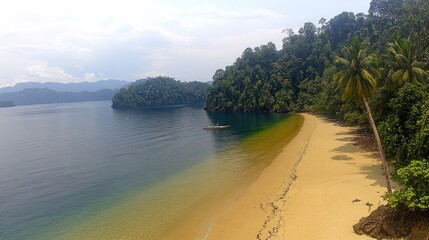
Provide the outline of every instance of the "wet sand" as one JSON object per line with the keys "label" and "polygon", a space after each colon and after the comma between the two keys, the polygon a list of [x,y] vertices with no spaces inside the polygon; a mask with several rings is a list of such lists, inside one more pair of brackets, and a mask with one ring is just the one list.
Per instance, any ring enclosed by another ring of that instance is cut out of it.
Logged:
{"label": "wet sand", "polygon": [[206,239],[356,239],[371,239],[354,234],[352,227],[360,218],[368,215],[370,210],[374,209],[384,202],[381,196],[386,190],[380,162],[373,154],[365,151],[353,142],[354,137],[351,133],[351,128],[341,126],[316,116],[308,114],[303,114],[305,120],[300,132],[284,149],[269,166],[265,168],[258,178],[209,228]]}

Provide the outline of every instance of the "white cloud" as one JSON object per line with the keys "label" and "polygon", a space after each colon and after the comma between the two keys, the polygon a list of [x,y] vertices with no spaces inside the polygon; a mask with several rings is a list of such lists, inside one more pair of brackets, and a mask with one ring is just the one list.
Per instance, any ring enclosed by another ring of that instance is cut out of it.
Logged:
{"label": "white cloud", "polygon": [[88,81],[92,81],[96,79],[96,74],[94,73],[85,73],[84,78],[84,80]]}
{"label": "white cloud", "polygon": [[22,78],[24,79],[22,80],[34,81],[38,81],[45,82],[49,81],[58,82],[63,82],[63,83],[79,81],[80,79],[67,73],[62,69],[57,67],[49,67],[47,62],[40,62],[29,66],[25,68],[25,74]]}
{"label": "white cloud", "polygon": [[83,80],[90,82],[97,81],[102,79],[106,79],[105,78],[104,74],[100,73],[99,74],[93,73],[85,73]]}

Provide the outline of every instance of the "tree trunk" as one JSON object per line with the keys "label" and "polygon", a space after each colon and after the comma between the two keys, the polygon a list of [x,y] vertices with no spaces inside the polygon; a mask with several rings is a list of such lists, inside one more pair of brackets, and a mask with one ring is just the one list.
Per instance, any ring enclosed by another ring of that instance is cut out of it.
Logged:
{"label": "tree trunk", "polygon": [[392,193],[390,177],[388,166],[388,164],[386,160],[384,152],[379,135],[379,134],[374,121],[372,115],[366,96],[362,96],[363,101],[369,118],[370,123],[376,139],[378,147],[378,150],[381,157],[382,163],[387,184],[387,189],[388,193]]}

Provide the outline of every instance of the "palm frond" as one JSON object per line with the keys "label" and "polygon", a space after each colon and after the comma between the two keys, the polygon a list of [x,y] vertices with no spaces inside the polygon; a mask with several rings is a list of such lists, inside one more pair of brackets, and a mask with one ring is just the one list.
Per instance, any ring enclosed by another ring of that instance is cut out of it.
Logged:
{"label": "palm frond", "polygon": [[410,75],[410,71],[408,69],[404,71],[404,73],[401,78],[401,82],[403,83],[407,81],[412,82],[414,82],[414,78],[413,77],[411,73]]}
{"label": "palm frond", "polygon": [[423,78],[429,78],[429,73],[420,68],[416,67],[412,67],[412,71],[417,75],[422,77]]}
{"label": "palm frond", "polygon": [[400,54],[396,54],[394,58],[396,62],[403,64],[405,64],[409,63],[409,59],[404,55]]}
{"label": "palm frond", "polygon": [[358,39],[355,38],[350,48],[344,47],[345,57],[335,57],[335,62],[344,66],[344,68],[335,73],[332,79],[338,84],[336,89],[343,89],[343,100],[350,99],[360,99],[364,96],[370,95],[376,86],[376,82],[375,78],[379,78],[382,74],[373,67],[377,62],[376,56],[374,55],[367,56],[359,43]]}
{"label": "palm frond", "polygon": [[355,98],[356,85],[355,81],[352,80],[355,78],[351,77],[350,77],[346,83],[347,83],[344,88],[344,90],[342,98],[344,100],[351,99]]}
{"label": "palm frond", "polygon": [[399,69],[399,70],[392,72],[391,76],[390,74],[390,79],[394,82],[398,84],[402,83],[402,79],[404,74],[404,70],[403,69]]}
{"label": "palm frond", "polygon": [[400,38],[393,42],[389,44],[387,50],[388,54],[388,58],[387,63],[390,68],[388,75],[388,80],[397,84],[403,84],[407,82],[419,84],[427,80],[429,76],[425,70],[428,67],[424,63],[417,61],[416,56],[416,52],[413,50],[412,45],[409,39],[402,39]]}
{"label": "palm frond", "polygon": [[335,63],[336,63],[347,66],[350,65],[350,62],[347,60],[338,56],[336,56],[335,59]]}
{"label": "palm frond", "polygon": [[361,95],[362,94],[364,96],[371,96],[373,92],[373,91],[376,87],[376,81],[374,77],[367,70],[363,69],[362,68],[359,72],[360,77],[361,81],[360,80],[362,91]]}

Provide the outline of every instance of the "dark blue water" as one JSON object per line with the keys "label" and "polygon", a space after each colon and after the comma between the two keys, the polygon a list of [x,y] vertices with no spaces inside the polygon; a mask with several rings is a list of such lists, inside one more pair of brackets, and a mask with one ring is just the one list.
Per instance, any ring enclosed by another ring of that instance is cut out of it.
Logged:
{"label": "dark blue water", "polygon": [[[201,106],[180,106],[134,110],[115,110],[110,107],[110,102],[87,102],[81,103],[53,104],[0,108],[0,239],[30,239],[35,238],[58,222],[68,218],[75,212],[99,202],[114,202],[121,198],[122,194],[133,189],[143,189],[196,164],[219,151],[237,144],[248,135],[266,128],[285,118],[284,114],[206,113]],[[229,124],[232,128],[222,131],[206,131],[201,128],[212,123]]]}

